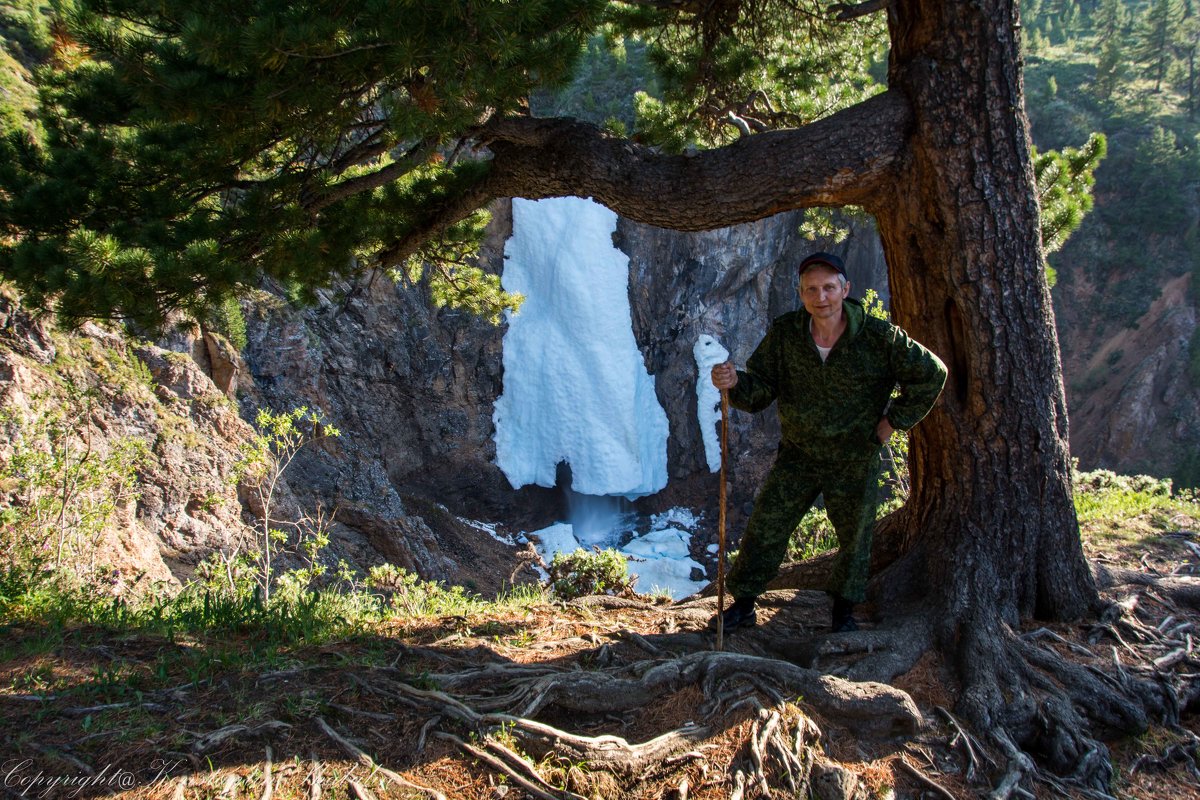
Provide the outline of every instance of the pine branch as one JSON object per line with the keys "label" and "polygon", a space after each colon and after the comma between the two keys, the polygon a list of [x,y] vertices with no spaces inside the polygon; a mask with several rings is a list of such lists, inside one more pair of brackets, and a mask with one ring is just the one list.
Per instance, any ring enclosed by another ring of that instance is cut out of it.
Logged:
{"label": "pine branch", "polygon": [[892,0],[868,0],[855,5],[839,3],[831,6],[830,10],[835,12],[835,20],[841,22],[849,21],[873,14],[890,6]]}
{"label": "pine branch", "polygon": [[359,193],[381,187],[426,164],[435,149],[434,143],[426,141],[413,148],[402,158],[374,172],[344,181],[335,185],[315,198],[304,202],[305,209],[312,213],[318,212],[343,199]]}
{"label": "pine branch", "polygon": [[610,136],[594,126],[570,119],[503,118],[482,127],[477,139],[494,154],[489,171],[479,182],[431,208],[401,237],[377,254],[377,266],[392,267],[402,263],[421,246],[493,199],[503,197],[544,198],[566,196],[590,196],[632,221],[689,231],[709,230],[754,220],[786,210],[817,206],[862,205],[868,210],[884,196],[878,189],[887,180],[902,149],[912,116],[906,100],[896,92],[887,92],[803,128],[770,131],[742,138],[734,144],[689,155],[665,155],[652,148]]}

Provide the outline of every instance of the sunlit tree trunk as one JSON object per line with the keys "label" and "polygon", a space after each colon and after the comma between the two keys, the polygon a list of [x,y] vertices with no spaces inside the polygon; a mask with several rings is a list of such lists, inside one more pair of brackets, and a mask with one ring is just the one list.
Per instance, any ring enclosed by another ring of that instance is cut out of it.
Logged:
{"label": "sunlit tree trunk", "polygon": [[892,37],[891,87],[909,97],[915,119],[907,158],[892,189],[873,205],[889,266],[893,312],[900,325],[944,357],[951,373],[937,409],[914,432],[911,456],[913,491],[907,506],[888,523],[924,595],[936,601],[939,638],[968,645],[961,658],[970,660],[972,638],[1026,618],[1071,619],[1088,611],[1098,600],[1082,551],[1072,496],[1066,408],[1058,342],[1040,252],[1038,212],[1019,63],[1017,13],[1012,2],[950,3],[913,0],[895,3],[889,19]]}

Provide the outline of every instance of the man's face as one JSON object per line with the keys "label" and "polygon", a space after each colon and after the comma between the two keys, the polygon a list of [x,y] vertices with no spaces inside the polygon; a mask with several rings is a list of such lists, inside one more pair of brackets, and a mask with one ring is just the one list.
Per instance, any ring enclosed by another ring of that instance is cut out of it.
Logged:
{"label": "man's face", "polygon": [[842,312],[842,303],[848,295],[850,287],[848,281],[844,281],[838,272],[828,267],[818,265],[808,269],[801,277],[799,293],[806,309],[816,319],[838,319]]}

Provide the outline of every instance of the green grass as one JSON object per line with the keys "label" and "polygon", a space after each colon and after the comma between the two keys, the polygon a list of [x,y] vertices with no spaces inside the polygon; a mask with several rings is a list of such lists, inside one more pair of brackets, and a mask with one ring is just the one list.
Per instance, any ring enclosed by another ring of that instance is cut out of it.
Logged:
{"label": "green grass", "polygon": [[1093,472],[1075,473],[1075,505],[1080,524],[1101,520],[1113,522],[1151,515],[1152,519],[1167,518],[1177,515],[1194,516],[1200,515],[1200,502],[1193,491],[1174,492],[1171,480],[1142,475],[1124,476],[1105,470],[1098,470]]}
{"label": "green grass", "polygon": [[469,593],[464,588],[422,580],[400,568],[374,569],[365,586],[343,584],[316,589],[274,593],[267,603],[253,587],[243,585],[236,590],[193,582],[177,593],[158,593],[140,601],[98,596],[94,589],[64,581],[36,579],[15,569],[0,573],[0,630],[9,632],[35,626],[42,632],[36,640],[7,639],[0,647],[0,661],[52,651],[61,646],[66,632],[81,625],[108,631],[125,631],[162,636],[173,643],[196,635],[220,640],[253,638],[252,646],[238,645],[255,662],[273,662],[279,650],[299,644],[316,645],[376,633],[393,621],[445,616],[498,615],[530,608],[548,601],[541,586],[518,585],[491,601]]}

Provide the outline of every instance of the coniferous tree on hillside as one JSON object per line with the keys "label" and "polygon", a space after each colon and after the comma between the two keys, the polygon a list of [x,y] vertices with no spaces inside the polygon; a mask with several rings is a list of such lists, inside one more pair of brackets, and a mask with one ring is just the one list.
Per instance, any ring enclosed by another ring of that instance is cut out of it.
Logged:
{"label": "coniferous tree on hillside", "polygon": [[1121,0],[1102,0],[1093,19],[1096,49],[1098,54],[1093,91],[1098,98],[1104,100],[1110,99],[1126,73],[1129,58],[1126,45],[1128,33],[1129,15]]}
{"label": "coniferous tree on hillside", "polygon": [[1177,39],[1176,51],[1186,66],[1179,72],[1183,92],[1186,96],[1186,106],[1189,119],[1195,119],[1197,102],[1197,74],[1196,63],[1200,42],[1200,15],[1193,0],[1185,0],[1184,13]]}
{"label": "coniferous tree on hillside", "polygon": [[1184,13],[1181,0],[1153,0],[1137,26],[1133,59],[1144,66],[1147,74],[1154,82],[1154,93],[1160,92],[1169,67],[1175,55],[1175,48],[1180,36]]}

